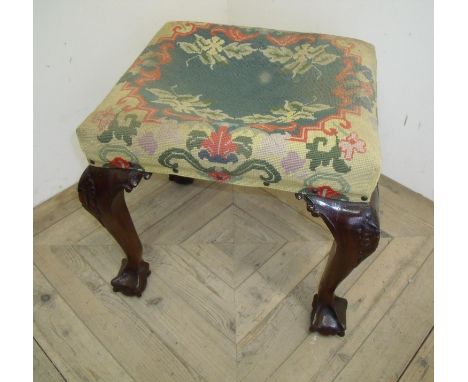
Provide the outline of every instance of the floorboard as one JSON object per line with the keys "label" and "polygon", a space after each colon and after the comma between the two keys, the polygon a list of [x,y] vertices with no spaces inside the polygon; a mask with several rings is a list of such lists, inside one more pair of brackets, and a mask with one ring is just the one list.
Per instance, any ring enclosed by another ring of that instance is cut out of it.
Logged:
{"label": "floorboard", "polygon": [[34,209],[34,376],[37,381],[283,381],[352,382],[364,381],[427,382],[433,380],[433,202],[385,177],[380,181],[380,211],[382,236],[378,251],[362,263],[337,289],[348,301],[348,328],[345,337],[324,337],[308,332],[311,299],[317,287],[333,239],[325,225],[306,211],[304,201],[297,201],[292,194],[268,189],[255,189],[197,181],[188,186],[180,186],[161,176],[154,176],[125,197],[144,246],[144,255],[153,270],[142,298],[130,298],[113,292],[109,282],[118,270],[123,253],[110,236],[80,205],[74,185]]}

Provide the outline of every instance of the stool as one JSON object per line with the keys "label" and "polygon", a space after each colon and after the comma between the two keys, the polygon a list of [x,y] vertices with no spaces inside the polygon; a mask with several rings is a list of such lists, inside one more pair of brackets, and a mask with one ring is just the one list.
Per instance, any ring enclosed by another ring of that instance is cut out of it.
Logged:
{"label": "stool", "polygon": [[310,330],[326,335],[335,334],[343,336],[346,328],[346,300],[334,295],[335,288],[353,269],[376,249],[379,241],[378,198],[377,184],[380,174],[380,158],[377,125],[376,94],[376,60],[373,46],[360,40],[327,35],[178,21],[165,24],[98,107],[76,130],[80,144],[90,164],[81,176],[78,186],[79,197],[84,207],[97,218],[121,246],[126,255],[117,276],[111,281],[114,291],[141,297],[150,273],[149,264],[142,259],[142,246],[125,203],[124,190],[130,192],[143,178],[148,179],[152,173],[169,174],[169,180],[188,185],[196,178],[253,187],[267,187],[295,193],[297,199],[303,199],[312,215],[322,218],[335,239],[317,293],[313,298]]}

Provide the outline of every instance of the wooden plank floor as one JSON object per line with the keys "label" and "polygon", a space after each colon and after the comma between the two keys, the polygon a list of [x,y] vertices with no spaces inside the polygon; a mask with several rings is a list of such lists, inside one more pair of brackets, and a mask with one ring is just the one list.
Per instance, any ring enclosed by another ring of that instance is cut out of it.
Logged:
{"label": "wooden plank floor", "polygon": [[304,202],[295,200],[293,194],[264,189],[243,188],[200,181],[181,187],[162,176],[154,176],[125,197],[144,246],[144,254],[153,271],[143,296],[130,298],[112,292],[109,282],[119,269],[122,252],[107,232],[79,204],[75,185],[34,209],[34,381],[266,381],[433,381],[433,203],[387,178],[382,177],[380,188],[382,239],[377,252],[369,258],[341,284],[337,293],[348,298],[348,329],[344,338],[319,336],[308,332],[311,299],[316,289],[333,239],[323,223],[306,212]]}

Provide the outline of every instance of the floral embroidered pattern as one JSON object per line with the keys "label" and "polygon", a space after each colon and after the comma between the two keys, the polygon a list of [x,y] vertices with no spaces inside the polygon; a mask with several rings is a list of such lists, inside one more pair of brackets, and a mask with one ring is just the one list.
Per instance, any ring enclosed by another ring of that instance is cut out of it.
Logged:
{"label": "floral embroidered pattern", "polygon": [[337,55],[326,51],[328,44],[313,46],[307,43],[297,46],[292,50],[283,46],[270,46],[260,51],[273,63],[282,63],[284,70],[292,73],[292,78],[299,74],[300,75],[304,74],[312,68],[316,70],[317,74],[317,80],[322,74],[322,73],[318,66],[323,66],[331,63],[337,59]]}
{"label": "floral embroidered pattern", "polygon": [[217,36],[213,36],[211,39],[207,39],[195,33],[195,42],[191,43],[187,42],[179,42],[177,45],[187,53],[195,55],[186,61],[186,65],[188,66],[190,61],[197,58],[205,65],[209,65],[212,70],[216,63],[228,63],[228,58],[242,59],[245,56],[249,55],[255,51],[249,43],[245,43],[233,42],[227,45],[224,45],[226,41]]}
{"label": "floral embroidered pattern", "polygon": [[[196,130],[191,132],[186,143],[187,150],[176,148],[167,150],[160,155],[158,162],[163,166],[168,167],[177,172],[179,168],[179,160],[183,160],[188,163],[202,174],[210,177],[219,182],[224,182],[233,178],[238,178],[242,175],[251,171],[257,171],[261,173],[259,177],[263,182],[270,183],[276,183],[281,180],[281,176],[277,169],[268,162],[264,160],[256,159],[248,159],[252,153],[251,146],[251,138],[240,135],[233,139],[229,131],[227,126],[220,126],[217,131],[213,131],[208,138],[205,132]],[[207,167],[194,156],[192,151],[198,152],[197,156],[203,161],[204,159],[219,164],[235,163],[239,161],[239,156],[242,155],[245,159],[238,167],[231,169],[223,168],[218,165]]]}
{"label": "floral embroidered pattern", "polygon": [[335,198],[340,196],[340,193],[336,191],[332,188],[330,186],[324,185],[325,186],[321,186],[314,189],[317,195],[327,198]]}
{"label": "floral embroidered pattern", "polygon": [[200,100],[201,95],[194,96],[189,94],[179,95],[174,92],[171,92],[159,89],[152,88],[147,90],[158,98],[152,102],[169,105],[174,110],[181,113],[194,114],[200,117],[215,120],[220,120],[233,119],[222,111],[209,108],[210,102]]}
{"label": "floral embroidered pattern", "polygon": [[341,152],[344,153],[344,158],[349,161],[352,160],[353,156],[355,152],[362,153],[366,153],[366,145],[364,141],[358,138],[356,133],[353,132],[345,138],[339,142],[339,147]]}
{"label": "floral embroidered pattern", "polygon": [[256,114],[235,118],[218,109],[213,109],[209,107],[211,103],[200,99],[202,94],[195,96],[188,94],[179,95],[174,92],[169,92],[164,90],[152,88],[147,90],[158,98],[151,102],[165,104],[172,107],[177,112],[188,114],[194,114],[200,117],[217,121],[228,120],[238,120],[248,124],[269,123],[273,122],[284,123],[292,122],[301,119],[315,120],[315,113],[332,108],[332,106],[323,104],[312,103],[308,104],[304,104],[298,101],[290,101],[286,100],[283,107],[270,110],[271,114],[264,115]]}
{"label": "floral embroidered pattern", "polygon": [[231,135],[228,131],[228,126],[220,126],[218,130],[211,133],[209,137],[207,135],[204,131],[195,130],[190,133],[187,142],[187,147],[190,151],[194,148],[200,149],[198,156],[201,159],[207,159],[211,162],[222,163],[237,162],[238,158],[237,154],[241,154],[248,158],[252,155],[252,139],[244,136],[239,136],[233,139]]}
{"label": "floral embroidered pattern", "polygon": [[124,117],[123,121],[119,121],[118,115],[114,118],[105,131],[100,135],[96,138],[103,143],[109,143],[113,137],[119,140],[123,140],[128,146],[132,145],[132,137],[137,135],[137,129],[140,127],[141,123],[138,118],[135,114],[129,114]]}
{"label": "floral embroidered pattern", "polygon": [[270,115],[264,115],[256,114],[239,118],[241,120],[246,123],[258,124],[259,123],[272,123],[270,122],[287,123],[301,119],[316,120],[315,113],[332,108],[332,106],[323,104],[312,103],[304,104],[298,101],[290,101],[286,100],[283,107],[274,109],[272,109]]}
{"label": "floral embroidered pattern", "polygon": [[96,123],[99,131],[102,131],[109,126],[109,124],[113,121],[115,117],[115,113],[113,111],[111,107],[108,108],[102,111],[97,112],[94,116],[92,120],[92,121]]}
{"label": "floral embroidered pattern", "polygon": [[375,75],[375,55],[372,46],[361,41],[326,35],[288,32],[189,22],[173,22],[166,25],[151,41],[99,107],[78,129],[80,143],[92,165],[128,169],[144,169],[150,172],[176,172],[184,176],[255,186],[265,185],[292,192],[314,192],[324,197],[362,202],[361,196],[370,196],[377,181],[379,170]]}
{"label": "floral embroidered pattern", "polygon": [[336,137],[336,144],[328,151],[323,151],[319,149],[319,144],[326,146],[328,142],[327,138],[321,137],[316,137],[312,143],[308,143],[306,146],[309,151],[306,156],[306,158],[311,159],[310,166],[310,170],[316,170],[320,166],[329,166],[331,162],[333,168],[336,172],[343,173],[348,173],[351,169],[344,161],[341,157],[341,153],[339,149],[338,137]]}

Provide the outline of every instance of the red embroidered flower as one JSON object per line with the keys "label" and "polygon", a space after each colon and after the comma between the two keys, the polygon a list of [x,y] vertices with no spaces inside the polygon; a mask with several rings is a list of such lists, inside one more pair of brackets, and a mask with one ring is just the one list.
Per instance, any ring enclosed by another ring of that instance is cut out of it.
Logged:
{"label": "red embroidered flower", "polygon": [[350,160],[353,158],[354,152],[365,153],[366,151],[366,145],[364,141],[358,138],[357,133],[351,133],[350,135],[343,139],[339,143],[340,152],[344,153],[344,157],[346,160]]}
{"label": "red embroidered flower", "polygon": [[221,126],[216,132],[212,132],[209,137],[202,141],[201,146],[207,150],[210,158],[214,161],[225,163],[229,155],[237,153],[237,145],[232,142],[232,138],[228,131],[228,126]]}
{"label": "red embroidered flower", "polygon": [[117,168],[128,169],[130,166],[130,162],[121,157],[116,157],[109,162],[111,168],[112,167]]}
{"label": "red embroidered flower", "polygon": [[317,192],[320,196],[328,198],[333,198],[341,195],[340,194],[340,193],[336,191],[332,188],[329,186],[321,186],[317,188]]}
{"label": "red embroidered flower", "polygon": [[229,174],[223,171],[214,171],[207,174],[216,181],[222,183],[229,180],[231,177]]}
{"label": "red embroidered flower", "polygon": [[307,190],[309,193],[313,193],[320,197],[329,198],[333,199],[341,196],[341,194],[329,186],[325,185],[323,186],[315,187],[311,187]]}

